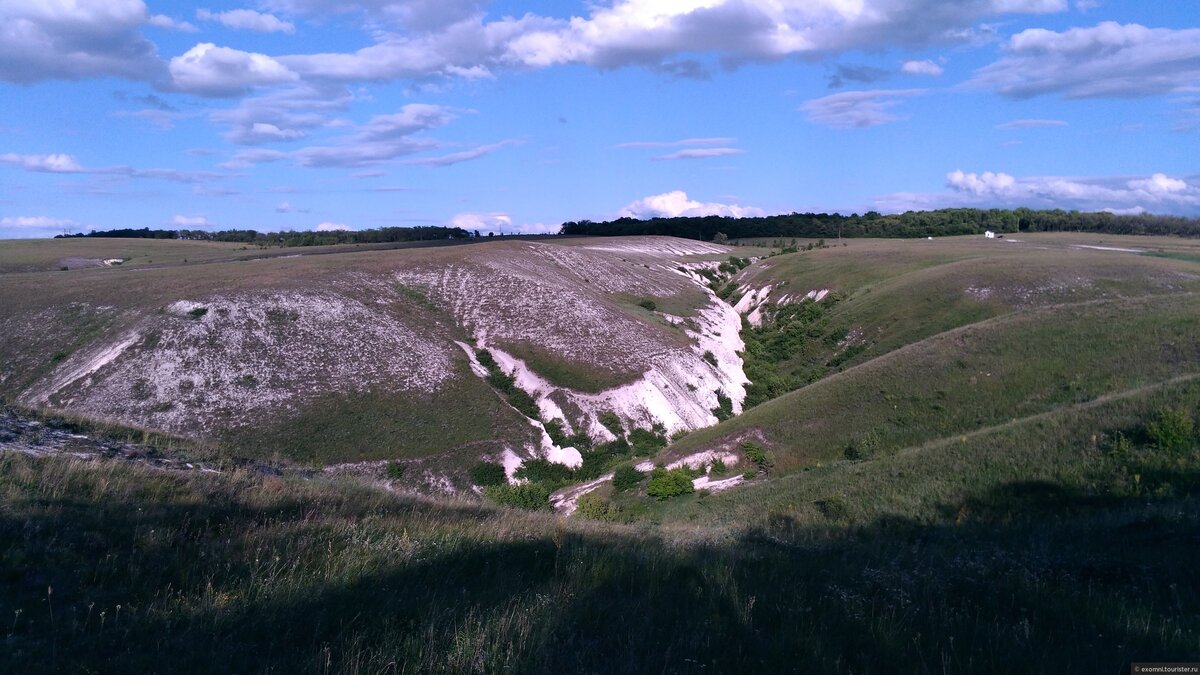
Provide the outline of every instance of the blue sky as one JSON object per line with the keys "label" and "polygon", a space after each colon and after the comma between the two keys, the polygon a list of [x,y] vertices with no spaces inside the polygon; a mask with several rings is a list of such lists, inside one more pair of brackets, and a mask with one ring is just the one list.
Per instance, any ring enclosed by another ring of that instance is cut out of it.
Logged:
{"label": "blue sky", "polygon": [[1200,1],[1033,0],[602,0],[592,3],[502,0],[248,0],[194,4],[135,0],[0,0],[0,238],[119,227],[250,228],[264,230],[452,224],[485,231],[553,231],[565,220],[707,214],[749,215],[798,211],[889,212],[948,206],[1016,206],[1200,215]]}

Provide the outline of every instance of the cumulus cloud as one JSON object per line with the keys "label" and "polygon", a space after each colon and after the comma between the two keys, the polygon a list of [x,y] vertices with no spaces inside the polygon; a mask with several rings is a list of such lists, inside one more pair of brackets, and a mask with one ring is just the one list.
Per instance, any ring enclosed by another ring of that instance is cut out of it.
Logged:
{"label": "cumulus cloud", "polygon": [[214,21],[233,29],[268,33],[279,32],[290,34],[295,32],[294,24],[284,21],[273,15],[246,9],[238,9],[222,12],[213,12],[206,9],[199,9],[196,13],[197,18],[204,21]]}
{"label": "cumulus cloud", "polygon": [[0,238],[12,238],[37,237],[48,236],[72,231],[80,227],[80,223],[74,220],[55,218],[44,216],[7,216],[0,218]]}
{"label": "cumulus cloud", "polygon": [[156,48],[138,30],[153,20],[142,0],[109,0],[102,2],[27,0],[6,0],[0,3],[0,80],[27,83],[50,79],[75,79],[110,76],[139,80],[157,80],[163,70]]}
{"label": "cumulus cloud", "polygon": [[170,223],[174,226],[181,228],[202,228],[211,226],[213,224],[204,216],[193,216],[175,215]]}
{"label": "cumulus cloud", "polygon": [[810,122],[838,128],[865,128],[896,121],[902,118],[888,111],[904,99],[925,94],[925,89],[907,89],[905,90],[871,90],[843,92],[808,101],[799,107],[800,111],[805,112]]}
{"label": "cumulus cloud", "polygon": [[418,32],[428,32],[460,21],[481,13],[486,0],[359,0],[355,2],[346,2],[342,0],[261,0],[260,4],[272,10],[318,18],[346,18],[357,19],[370,26],[387,25],[399,27]]}
{"label": "cumulus cloud", "polygon": [[350,231],[354,229],[345,224],[329,222],[323,222],[315,226],[314,230],[320,232]]}
{"label": "cumulus cloud", "polygon": [[904,74],[930,76],[936,77],[942,75],[944,71],[943,67],[933,61],[927,60],[911,60],[903,62],[901,70]]}
{"label": "cumulus cloud", "polygon": [[212,43],[200,43],[180,56],[171,59],[169,69],[174,87],[181,91],[205,96],[230,97],[245,94],[255,87],[296,82],[300,77],[270,56],[224,47],[219,47]]}
{"label": "cumulus cloud", "polygon": [[1039,176],[1019,178],[1002,172],[967,172],[956,170],[946,175],[947,193],[901,193],[878,198],[875,203],[883,210],[897,211],[955,206],[1056,208],[1119,213],[1149,212],[1188,215],[1200,214],[1200,181],[1157,173],[1144,177],[1083,177]]}
{"label": "cumulus cloud", "polygon": [[642,219],[658,217],[701,216],[716,216],[749,217],[762,216],[766,213],[760,208],[711,202],[702,202],[690,199],[684,191],[675,190],[670,192],[649,196],[635,201],[620,210],[619,215],[623,217],[630,217]]}
{"label": "cumulus cloud", "polygon": [[1012,36],[1007,45],[1005,55],[997,61],[977,71],[970,83],[974,86],[987,88],[1013,98],[1026,98],[1056,93],[1067,98],[1138,97],[1194,89],[1200,78],[1200,29],[1153,29],[1137,24],[1122,24],[1110,21],[1086,28],[1074,28],[1061,32],[1042,29],[1029,29]]}
{"label": "cumulus cloud", "polygon": [[11,238],[31,238],[48,237],[64,233],[70,233],[83,228],[82,224],[74,220],[42,216],[6,216],[0,218],[0,239]]}
{"label": "cumulus cloud", "polygon": [[690,148],[650,158],[655,161],[669,161],[685,159],[696,159],[722,157],[743,154],[746,152],[738,148],[730,147],[714,147],[710,148]]}
{"label": "cumulus cloud", "polygon": [[[746,61],[774,60],[795,55],[817,57],[857,49],[878,49],[892,46],[911,47],[975,40],[977,23],[989,17],[1066,11],[1067,0],[962,0],[954,3],[925,0],[692,0],[668,3],[661,0],[619,0],[593,5],[587,15],[561,19],[529,14],[490,21],[474,0],[405,2],[380,0],[344,4],[326,0],[267,0],[266,6],[290,12],[361,15],[373,26],[376,43],[356,51],[280,56],[279,61],[301,75],[340,80],[381,80],[437,76],[488,77],[498,69],[547,67],[564,64],[584,64],[606,69],[638,65],[686,77],[706,77],[709,66],[700,56],[714,55],[723,67],[734,67]],[[889,73],[849,65],[839,70],[839,80],[874,81]],[[437,21],[413,20],[415,15],[439,17]],[[406,26],[409,31],[398,31],[391,26]]]}
{"label": "cumulus cloud", "polygon": [[28,171],[58,173],[77,173],[85,170],[74,156],[60,153],[41,155],[21,155],[13,153],[0,154],[0,163],[15,165]]}
{"label": "cumulus cloud", "polygon": [[484,234],[490,232],[511,234],[516,231],[511,217],[505,213],[459,213],[451,218],[447,224],[451,227],[458,227],[468,231],[473,231],[477,230]]}
{"label": "cumulus cloud", "polygon": [[1062,127],[1068,126],[1068,123],[1062,120],[1046,119],[1019,119],[997,125],[996,128],[1002,130],[1014,130],[1021,129]]}

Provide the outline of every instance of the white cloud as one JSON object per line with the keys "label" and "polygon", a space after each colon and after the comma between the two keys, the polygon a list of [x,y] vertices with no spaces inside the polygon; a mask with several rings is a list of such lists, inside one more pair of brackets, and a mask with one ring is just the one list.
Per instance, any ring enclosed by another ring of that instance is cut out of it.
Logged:
{"label": "white cloud", "polygon": [[[299,114],[289,111],[289,107],[302,107],[307,105],[304,98],[288,99],[268,96],[249,100],[234,110],[215,113],[214,118],[233,123],[234,127],[226,138],[242,144],[250,144],[294,140],[307,136],[306,129],[322,126],[349,127],[345,132],[328,140],[327,144],[308,146],[287,152],[275,150],[247,150],[238,152],[228,161],[222,164],[222,168],[244,168],[254,164],[290,159],[300,167],[370,167],[406,156],[440,147],[438,142],[417,135],[446,124],[457,116],[450,109],[430,104],[407,104],[394,114],[375,115],[363,125],[354,125],[347,122],[337,124],[321,114]],[[412,163],[442,166],[483,156],[515,141],[507,141],[446,156],[419,160]]]}
{"label": "white cloud", "polygon": [[13,153],[0,154],[0,163],[11,164],[28,171],[39,172],[101,175],[134,178],[151,178],[184,183],[196,183],[219,179],[223,175],[212,172],[188,171],[157,168],[141,169],[125,166],[116,166],[100,168],[87,168],[81,165],[74,156],[60,153],[43,155],[21,155]]}
{"label": "white cloud", "polygon": [[175,88],[181,91],[205,96],[228,97],[246,93],[255,87],[296,82],[300,77],[270,56],[219,46],[209,43],[200,43],[180,56],[171,59],[169,69]]}
{"label": "white cloud", "polygon": [[[266,7],[292,12],[361,16],[371,28],[377,43],[350,53],[299,54],[279,57],[280,62],[301,75],[340,80],[381,80],[438,76],[487,77],[498,69],[547,67],[563,64],[585,64],[605,69],[638,65],[681,76],[705,77],[711,65],[698,57],[713,54],[724,68],[755,60],[775,60],[793,55],[822,56],[858,49],[882,49],[892,46],[911,47],[978,40],[980,19],[1012,14],[1040,14],[1067,10],[1067,0],[961,0],[954,3],[916,0],[616,0],[591,6],[587,15],[561,19],[528,14],[488,22],[477,0],[441,3],[430,0],[407,2],[376,0],[344,4],[326,0],[267,0]],[[439,7],[437,22],[412,21],[412,13],[426,14],[429,7]],[[407,33],[394,30],[395,26],[407,26]]]}
{"label": "white cloud", "polygon": [[164,72],[155,47],[138,30],[152,20],[143,0],[111,0],[92,2],[73,0],[4,0],[0,5],[0,80],[23,83],[52,79],[77,79],[93,77],[114,76],[137,80],[156,80]]}
{"label": "white cloud", "polygon": [[878,198],[875,203],[881,210],[898,211],[958,206],[1055,208],[1122,213],[1149,212],[1188,215],[1200,214],[1200,182],[1159,173],[1146,177],[1085,177],[1039,176],[1019,178],[1002,172],[969,173],[957,170],[946,175],[946,184],[950,191],[941,193],[899,193]]}
{"label": "white cloud", "polygon": [[715,147],[711,148],[690,148],[650,158],[655,161],[668,161],[684,159],[694,159],[730,156],[744,154],[745,151],[737,148],[729,147]]}
{"label": "white cloud", "polygon": [[1093,27],[1075,28],[1060,32],[1043,29],[1029,29],[1012,36],[1001,59],[977,71],[971,82],[972,86],[985,87],[1014,98],[1026,98],[1049,94],[1059,94],[1067,98],[1136,97],[1180,91],[1195,87],[1200,78],[1200,29],[1152,29],[1136,24],[1103,22]]}
{"label": "white cloud", "polygon": [[1016,187],[1016,181],[1012,176],[1004,173],[985,172],[981,174],[971,173],[965,173],[959,169],[947,175],[947,185],[956,190],[977,195],[998,195],[1007,196],[1015,193]]}
{"label": "white cloud", "polygon": [[7,216],[0,218],[0,239],[7,238],[27,238],[48,237],[64,233],[70,233],[83,227],[79,222],[68,219],[55,218],[46,216]]}
{"label": "white cloud", "polygon": [[319,86],[303,83],[267,92],[262,95],[242,99],[235,108],[209,112],[210,120],[230,126],[223,138],[241,146],[306,138],[312,130],[334,124],[333,114],[346,108],[356,97],[342,85]]}
{"label": "white cloud", "polygon": [[407,104],[396,114],[378,115],[373,117],[359,129],[358,138],[363,141],[375,141],[391,139],[444,126],[456,117],[449,109],[441,106],[428,104]]}
{"label": "white cloud", "polygon": [[202,228],[211,226],[213,224],[204,216],[193,216],[175,215],[170,223],[176,227],[185,228]]}
{"label": "white cloud", "polygon": [[904,62],[901,67],[901,71],[906,74],[915,75],[931,76],[936,77],[942,75],[944,71],[943,67],[930,60],[910,60]]}
{"label": "white cloud", "polygon": [[730,145],[736,142],[736,138],[728,137],[705,137],[701,138],[688,138],[675,141],[644,141],[620,143],[616,147],[620,149],[652,149],[678,147],[714,145]]}
{"label": "white cloud", "polygon": [[288,153],[282,151],[266,149],[252,149],[239,151],[233,155],[231,159],[218,165],[222,168],[233,170],[247,168],[259,164],[273,162],[282,160],[288,158]]}
{"label": "white cloud", "polygon": [[1067,122],[1061,120],[1047,119],[1019,119],[997,125],[996,128],[1002,130],[1011,130],[1037,128],[1043,128],[1062,127],[1069,126]]}
{"label": "white cloud", "polygon": [[152,26],[168,30],[172,30],[191,33],[197,32],[198,28],[194,25],[186,21],[177,20],[165,15],[154,15],[148,18],[147,23]]}
{"label": "white cloud", "polygon": [[197,18],[204,21],[216,21],[229,28],[240,30],[245,30],[268,33],[279,32],[290,34],[295,32],[294,24],[284,21],[273,15],[246,9],[238,9],[222,12],[213,12],[206,9],[199,9],[196,13]]}
{"label": "white cloud", "polygon": [[461,213],[452,217],[448,223],[449,227],[458,227],[468,231],[473,231],[477,230],[483,233],[493,232],[497,233],[514,234],[517,230],[513,226],[511,217],[504,213]]}
{"label": "white cloud", "polygon": [[320,18],[356,18],[368,26],[392,25],[418,32],[426,32],[458,22],[480,13],[487,0],[358,0],[352,3],[341,0],[260,0],[260,4],[272,10]]}
{"label": "white cloud", "polygon": [[350,231],[354,229],[345,224],[329,222],[323,222],[315,226],[314,230],[318,232]]}
{"label": "white cloud", "polygon": [[690,199],[684,191],[677,190],[643,198],[633,202],[619,211],[620,217],[630,217],[642,219],[655,217],[710,216],[752,217],[765,215],[764,211],[754,207],[697,201]]}
{"label": "white cloud", "polygon": [[806,113],[809,121],[837,128],[865,128],[896,121],[902,118],[887,111],[900,103],[902,99],[926,94],[925,89],[908,89],[906,90],[872,90],[843,92],[808,101],[801,105],[798,109]]}
{"label": "white cloud", "polygon": [[299,149],[289,154],[297,165],[307,167],[348,167],[352,168],[373,166],[405,156],[437,147],[437,143],[430,140],[409,138],[405,137],[385,142],[350,143],[343,145],[311,146]]}
{"label": "white cloud", "polygon": [[43,155],[20,155],[13,153],[0,154],[0,163],[13,164],[29,171],[59,173],[76,173],[85,171],[74,156],[59,153]]}
{"label": "white cloud", "polygon": [[476,159],[493,153],[507,146],[517,144],[517,140],[506,140],[498,143],[483,145],[467,150],[440,156],[405,161],[404,164],[442,167]]}

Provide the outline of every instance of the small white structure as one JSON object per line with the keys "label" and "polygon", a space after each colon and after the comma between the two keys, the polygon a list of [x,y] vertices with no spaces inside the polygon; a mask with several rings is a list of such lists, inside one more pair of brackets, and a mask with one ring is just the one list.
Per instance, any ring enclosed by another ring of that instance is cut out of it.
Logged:
{"label": "small white structure", "polygon": [[985,237],[989,239],[995,239],[996,237],[996,233],[992,231],[988,230],[989,231],[985,231]]}

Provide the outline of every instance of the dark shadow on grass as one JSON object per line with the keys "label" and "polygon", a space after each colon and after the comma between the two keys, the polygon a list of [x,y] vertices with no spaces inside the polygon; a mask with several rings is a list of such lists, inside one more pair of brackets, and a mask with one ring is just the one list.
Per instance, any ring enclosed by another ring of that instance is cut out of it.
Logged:
{"label": "dark shadow on grass", "polygon": [[[1018,482],[972,498],[971,515],[928,522],[889,516],[864,526],[811,526],[777,514],[765,526],[724,545],[672,545],[653,534],[521,524],[514,534],[483,540],[457,535],[460,526],[493,519],[501,530],[505,514],[466,505],[394,500],[359,504],[346,496],[282,499],[266,508],[194,500],[194,494],[141,495],[135,504],[110,504],[88,495],[45,497],[4,504],[0,516],[0,621],[22,608],[24,617],[8,626],[0,670],[106,672],[514,672],[656,673],[1119,672],[1129,661],[1193,659],[1200,645],[1200,581],[1193,562],[1200,556],[1200,509],[1192,496],[1106,499],[1044,483]],[[110,625],[102,632],[83,618],[92,601],[108,609]],[[1194,486],[1194,474],[1162,477],[1180,486]],[[43,581],[54,588],[52,622]],[[126,609],[120,623],[111,618],[117,603]],[[342,559],[345,550],[362,551],[361,559]]]}

